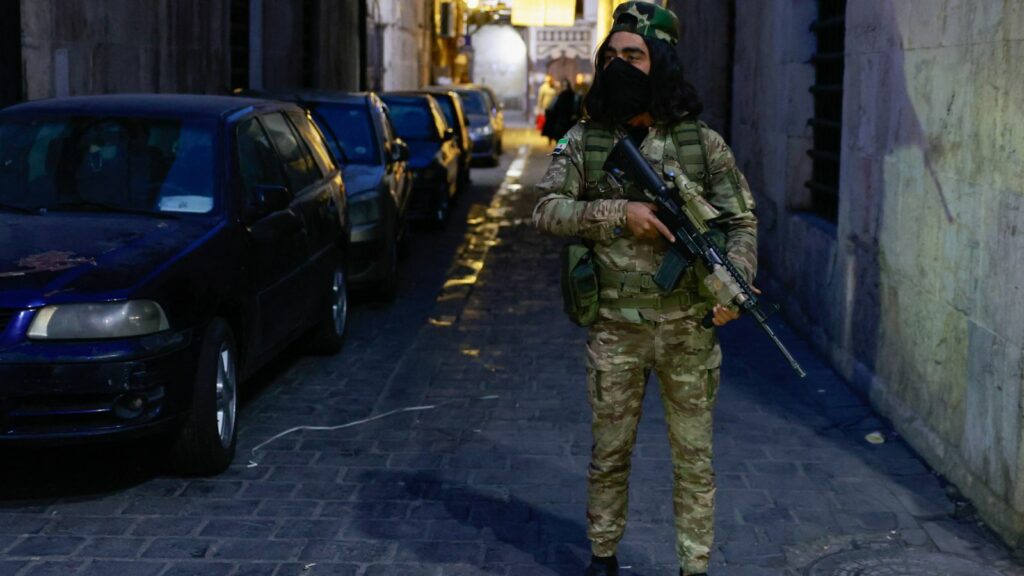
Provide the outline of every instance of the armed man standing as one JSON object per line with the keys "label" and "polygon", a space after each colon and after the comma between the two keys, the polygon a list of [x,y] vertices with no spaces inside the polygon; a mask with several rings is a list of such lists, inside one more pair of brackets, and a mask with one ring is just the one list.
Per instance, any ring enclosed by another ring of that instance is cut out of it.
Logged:
{"label": "armed man standing", "polygon": [[587,250],[567,258],[569,271],[562,280],[571,284],[578,275],[577,263],[592,262],[598,297],[586,300],[586,283],[567,287],[567,310],[576,323],[590,326],[586,351],[588,394],[592,410],[593,447],[589,472],[588,535],[593,545],[588,575],[619,574],[616,549],[626,527],[628,480],[645,385],[651,370],[657,375],[665,408],[674,470],[674,507],[680,575],[706,574],[713,537],[714,478],[711,462],[712,411],[718,387],[721,352],[713,329],[701,324],[707,313],[718,327],[738,317],[735,308],[717,305],[702,281],[702,268],[693,265],[665,292],[654,281],[675,237],[656,215],[655,208],[632,183],[625,183],[602,169],[614,145],[621,138],[631,138],[652,167],[669,182],[696,182],[708,207],[708,225],[722,233],[725,253],[749,284],[756,270],[756,220],[751,192],[722,137],[696,120],[702,108],[691,85],[686,82],[674,47],[678,38],[678,21],[674,13],[649,2],[631,1],[617,7],[611,32],[597,51],[594,83],[585,100],[586,116],[556,146],[550,166],[538,185],[541,196],[533,214],[537,228],[553,234],[581,238]]}

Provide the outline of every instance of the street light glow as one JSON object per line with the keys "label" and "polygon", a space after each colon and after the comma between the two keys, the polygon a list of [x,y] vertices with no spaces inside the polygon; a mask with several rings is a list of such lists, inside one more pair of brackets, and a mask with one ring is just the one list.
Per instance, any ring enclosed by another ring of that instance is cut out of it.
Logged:
{"label": "street light glow", "polygon": [[516,0],[512,5],[511,21],[514,26],[555,26],[570,27],[575,24],[575,0]]}

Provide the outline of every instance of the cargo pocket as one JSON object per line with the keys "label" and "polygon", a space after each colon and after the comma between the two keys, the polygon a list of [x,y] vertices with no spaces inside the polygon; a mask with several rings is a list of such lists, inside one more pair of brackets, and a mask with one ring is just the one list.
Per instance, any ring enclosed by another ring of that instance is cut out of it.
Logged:
{"label": "cargo pocket", "polygon": [[613,405],[631,393],[629,384],[643,376],[637,374],[642,372],[638,358],[638,351],[632,346],[630,329],[623,329],[623,324],[600,322],[591,327],[586,348],[586,361],[588,385],[588,392],[593,408],[597,410],[604,406]]}

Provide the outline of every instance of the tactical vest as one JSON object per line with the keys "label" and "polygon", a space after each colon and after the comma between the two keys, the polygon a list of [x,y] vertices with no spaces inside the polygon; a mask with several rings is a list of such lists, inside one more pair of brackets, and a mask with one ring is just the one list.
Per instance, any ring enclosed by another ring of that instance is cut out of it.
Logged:
{"label": "tactical vest", "polygon": [[[701,135],[701,123],[695,120],[684,120],[675,126],[672,133],[672,140],[676,150],[677,160],[688,179],[701,185],[707,194],[711,189],[711,176],[704,141]],[[590,198],[605,175],[603,166],[615,142],[612,132],[602,127],[587,123],[584,127],[583,135],[584,149],[584,170],[586,178],[586,187],[585,194]]]}
{"label": "tactical vest", "polygon": [[[702,135],[703,124],[695,120],[683,120],[672,129],[671,138],[676,151],[675,159],[687,178],[703,187],[705,194],[711,193],[712,178],[704,139]],[[603,166],[615,142],[614,134],[608,129],[588,123],[583,125],[583,155],[585,178],[584,198],[597,199],[599,185],[606,175]],[[694,298],[710,300],[711,296],[696,278],[696,270],[691,268],[682,282],[696,287],[699,292],[699,297],[688,291],[678,291],[669,296],[657,294],[648,294],[636,297],[619,297],[614,300],[615,307],[620,309],[661,308],[665,306],[683,306]],[[650,289],[651,275],[641,273],[600,270],[601,284],[625,286],[636,284],[641,288]],[[737,195],[741,197],[739,183],[731,174],[728,180]]]}

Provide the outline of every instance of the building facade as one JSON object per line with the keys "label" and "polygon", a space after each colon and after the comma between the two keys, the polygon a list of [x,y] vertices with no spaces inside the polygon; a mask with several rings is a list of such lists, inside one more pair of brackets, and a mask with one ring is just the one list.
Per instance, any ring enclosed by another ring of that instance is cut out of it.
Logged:
{"label": "building facade", "polygon": [[26,100],[60,96],[126,92],[227,93],[237,90],[335,89],[340,90],[416,88],[431,81],[431,54],[435,28],[440,26],[438,6],[454,0],[358,0],[339,2],[332,0],[155,0],[151,2],[126,2],[115,0],[18,0],[0,3],[0,106]]}
{"label": "building facade", "polygon": [[376,90],[400,90],[415,89],[431,82],[431,63],[434,16],[434,0],[365,0],[367,6],[368,48],[369,55],[366,68],[366,88]]}
{"label": "building facade", "polygon": [[696,78],[703,84],[719,82],[731,85],[731,142],[740,166],[758,196],[762,271],[757,283],[770,296],[782,298],[786,315],[876,407],[933,467],[955,484],[975,505],[987,522],[1012,544],[1019,545],[1024,534],[1024,280],[1024,111],[1024,0],[997,2],[936,2],[920,0],[763,0],[735,2],[731,73]]}

